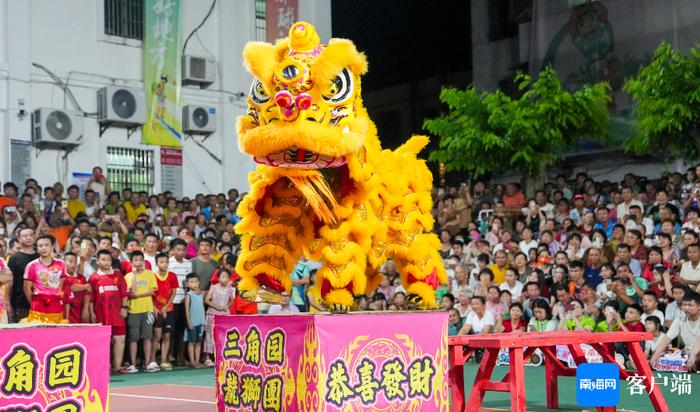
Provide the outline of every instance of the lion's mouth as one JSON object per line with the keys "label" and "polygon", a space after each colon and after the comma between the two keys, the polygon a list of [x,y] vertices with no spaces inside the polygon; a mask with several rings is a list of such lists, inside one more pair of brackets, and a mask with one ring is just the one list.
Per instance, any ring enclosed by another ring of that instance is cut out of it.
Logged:
{"label": "lion's mouth", "polygon": [[259,164],[275,167],[289,168],[312,169],[337,168],[343,166],[346,162],[345,157],[337,157],[320,154],[307,150],[299,148],[291,148],[285,150],[273,153],[266,156],[255,156],[254,161]]}

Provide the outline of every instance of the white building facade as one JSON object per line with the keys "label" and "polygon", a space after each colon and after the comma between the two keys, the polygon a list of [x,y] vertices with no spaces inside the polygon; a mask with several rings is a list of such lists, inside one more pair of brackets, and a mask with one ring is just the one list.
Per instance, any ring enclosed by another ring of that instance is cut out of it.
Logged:
{"label": "white building facade", "polygon": [[[110,162],[116,161],[107,152],[149,153],[150,178],[148,192],[159,193],[162,187],[160,146],[141,145],[141,129],[128,136],[126,128],[108,128],[101,136],[97,116],[85,116],[82,143],[73,150],[39,149],[32,146],[32,113],[36,108],[47,107],[76,111],[75,103],[49,74],[33,64],[45,66],[70,89],[82,112],[97,113],[97,90],[110,85],[143,88],[143,50],[141,40],[105,34],[107,3],[143,4],[142,0],[0,0],[0,182],[13,181],[21,188],[25,185],[19,177],[32,176],[42,187],[59,181],[67,186],[74,182],[74,174],[91,173],[93,166],[101,166],[106,173]],[[203,105],[217,112],[217,131],[208,136],[182,136],[182,195],[192,196],[198,193],[218,193],[236,187],[241,193],[248,190],[247,175],[254,167],[253,161],[239,151],[235,127],[236,118],[245,112],[245,101],[252,79],[243,67],[241,53],[246,42],[256,39],[256,24],[260,26],[260,15],[256,18],[256,6],[261,7],[260,0],[217,0],[211,15],[188,43],[185,54],[213,58],[216,62],[215,82],[208,87],[182,86],[181,97],[182,105]],[[331,34],[331,0],[298,0],[297,18],[315,25],[322,39],[327,40]],[[214,0],[181,0],[182,36],[186,36],[202,21]]]}

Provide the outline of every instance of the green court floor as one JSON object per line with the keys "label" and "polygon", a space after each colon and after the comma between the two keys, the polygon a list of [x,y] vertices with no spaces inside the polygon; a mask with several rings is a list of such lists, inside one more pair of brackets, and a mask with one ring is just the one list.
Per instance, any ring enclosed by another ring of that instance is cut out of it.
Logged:
{"label": "green court floor", "polygon": [[111,387],[113,388],[133,386],[163,384],[170,384],[214,387],[214,368],[209,368],[195,369],[183,367],[177,367],[172,371],[165,372],[147,373],[141,372],[136,374],[128,375],[112,375],[111,380]]}
{"label": "green court floor", "polygon": [[[146,385],[169,384],[203,386],[214,387],[214,368],[197,369],[177,368],[172,372],[143,373],[113,376],[111,380],[111,388]],[[664,374],[669,377],[668,386],[661,388],[672,412],[691,412],[700,410],[700,374],[690,374],[692,380],[691,387],[691,393],[681,395],[671,392],[671,374]],[[528,411],[547,411],[546,405],[544,367],[525,367],[526,391]],[[559,394],[560,406],[559,411],[582,411],[583,408],[576,404],[575,384],[575,377],[560,377],[559,382]],[[643,395],[630,395],[627,389],[627,383],[623,381],[621,385],[621,402],[618,410],[646,412],[653,410],[647,396]],[[510,410],[510,394],[490,392],[485,397],[484,407],[489,408]],[[467,385],[467,394],[479,366],[474,363],[470,362],[465,365],[465,381]],[[507,370],[507,366],[499,366],[494,371],[493,380],[500,379]]]}

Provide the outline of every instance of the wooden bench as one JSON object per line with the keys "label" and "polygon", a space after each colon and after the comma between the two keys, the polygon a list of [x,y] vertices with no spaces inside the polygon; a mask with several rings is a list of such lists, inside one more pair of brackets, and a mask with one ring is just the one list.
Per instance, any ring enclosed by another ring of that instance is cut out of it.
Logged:
{"label": "wooden bench", "polygon": [[[544,354],[547,409],[558,409],[558,376],[576,376],[576,369],[565,366],[556,356],[556,345],[567,346],[576,364],[586,363],[586,359],[581,344],[587,344],[594,348],[602,357],[604,362],[617,364],[614,358],[614,343],[626,344],[630,357],[640,376],[647,376],[643,381],[655,411],[664,412],[670,411],[658,385],[651,391],[653,373],[638,342],[652,339],[652,334],[644,332],[606,332],[594,333],[586,331],[554,331],[473,335],[449,337],[450,381],[452,396],[452,411],[479,411],[486,391],[511,392],[511,411],[526,412],[524,361],[538,349]],[[466,405],[465,406],[464,364],[478,347],[484,349],[482,359]],[[509,372],[498,382],[491,381],[491,377],[499,350],[506,347],[509,352]],[[620,367],[620,381],[625,380],[630,374]],[[598,411],[616,411],[615,407],[599,407]]]}

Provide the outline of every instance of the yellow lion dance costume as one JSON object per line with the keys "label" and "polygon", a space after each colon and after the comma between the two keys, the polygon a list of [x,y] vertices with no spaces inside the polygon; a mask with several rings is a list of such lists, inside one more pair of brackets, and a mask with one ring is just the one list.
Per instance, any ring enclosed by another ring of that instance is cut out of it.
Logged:
{"label": "yellow lion dance costume", "polygon": [[327,45],[322,45],[314,27],[300,21],[291,27],[288,38],[275,43],[250,42],[243,52],[246,68],[255,77],[248,100],[247,116],[238,118],[237,126],[240,149],[253,157],[258,166],[249,178],[251,189],[240,204],[237,212],[242,219],[235,228],[241,236],[241,250],[236,269],[241,278],[239,289],[243,298],[254,301],[278,302],[280,292],[291,289],[290,273],[302,255],[322,263],[316,277],[322,298],[333,312],[345,312],[353,305],[355,296],[373,292],[381,281],[380,267],[389,257],[394,259],[412,306],[424,309],[436,308],[435,290],[439,283],[446,284],[446,275],[438,252],[439,239],[429,231],[433,228],[431,192],[432,176],[425,163],[415,157],[429,141],[426,136],[415,136],[395,151],[382,150],[375,128],[362,104],[360,78],[367,70],[366,59],[349,40],[331,39]]}

